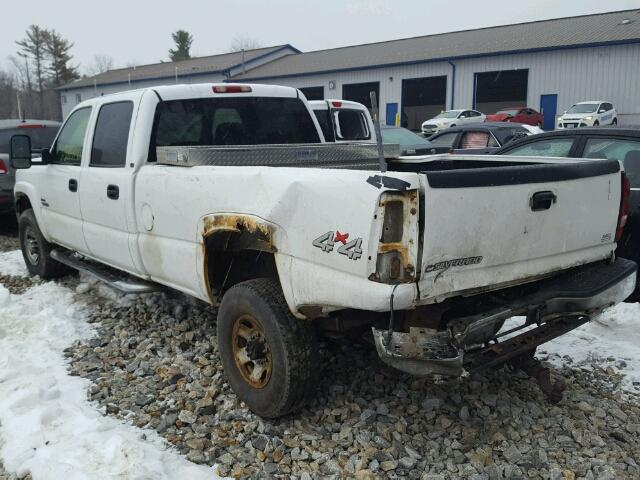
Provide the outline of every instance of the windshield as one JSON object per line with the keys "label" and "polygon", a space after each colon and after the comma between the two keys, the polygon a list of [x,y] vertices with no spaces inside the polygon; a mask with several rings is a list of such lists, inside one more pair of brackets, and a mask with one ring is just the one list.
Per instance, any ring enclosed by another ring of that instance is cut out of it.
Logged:
{"label": "windshield", "polygon": [[442,118],[449,118],[449,119],[453,118],[457,118],[460,113],[460,111],[444,111],[434,117],[435,119]]}
{"label": "windshield", "polygon": [[416,134],[404,128],[385,128],[381,130],[382,139],[384,143],[400,144],[403,147],[414,146],[424,146],[425,148],[431,146],[431,142]]}
{"label": "windshield", "polygon": [[577,104],[573,106],[566,112],[572,114],[591,113],[595,113],[599,105],[600,104],[595,103],[591,104]]}
{"label": "windshield", "polygon": [[506,115],[515,116],[518,114],[518,110],[501,110],[496,113],[496,115]]}

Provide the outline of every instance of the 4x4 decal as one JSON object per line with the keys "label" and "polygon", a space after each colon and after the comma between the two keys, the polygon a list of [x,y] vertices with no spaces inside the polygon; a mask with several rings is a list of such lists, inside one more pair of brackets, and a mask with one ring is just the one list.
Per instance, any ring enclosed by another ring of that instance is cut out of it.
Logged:
{"label": "4x4 decal", "polygon": [[343,243],[337,250],[339,254],[347,256],[350,260],[357,260],[361,258],[362,254],[362,238],[357,238],[347,243],[349,237],[349,233],[345,233],[329,231],[313,240],[313,246],[320,248],[323,252],[328,253],[332,252],[336,243]]}

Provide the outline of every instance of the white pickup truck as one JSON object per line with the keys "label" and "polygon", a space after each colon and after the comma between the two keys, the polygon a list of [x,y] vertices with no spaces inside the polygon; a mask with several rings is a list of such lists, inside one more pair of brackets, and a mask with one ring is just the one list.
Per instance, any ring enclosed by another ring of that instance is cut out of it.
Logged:
{"label": "white pickup truck", "polygon": [[[251,410],[264,417],[276,417],[296,410],[314,392],[321,367],[316,340],[318,333],[362,330],[376,346],[382,360],[395,367],[419,375],[454,375],[528,357],[540,345],[582,324],[607,307],[622,301],[635,289],[636,264],[613,255],[628,212],[628,185],[617,161],[587,162],[532,158],[443,156],[409,163],[390,158],[380,164],[376,145],[324,143],[321,129],[308,104],[295,88],[261,85],[207,84],[150,88],[99,97],[79,104],[66,120],[51,149],[32,162],[29,137],[14,136],[11,141],[11,162],[18,171],[15,192],[21,246],[28,271],[45,279],[66,273],[69,267],[88,271],[126,292],[142,292],[165,285],[217,306],[217,343],[230,386]],[[498,333],[506,319],[523,314],[527,320],[507,340]]]}

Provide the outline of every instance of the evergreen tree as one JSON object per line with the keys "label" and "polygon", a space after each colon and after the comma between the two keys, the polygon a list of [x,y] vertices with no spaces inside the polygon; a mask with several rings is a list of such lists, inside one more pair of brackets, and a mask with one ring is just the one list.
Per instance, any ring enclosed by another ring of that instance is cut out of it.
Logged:
{"label": "evergreen tree", "polygon": [[188,32],[184,30],[179,30],[172,34],[172,38],[175,43],[176,47],[175,49],[169,49],[169,56],[172,62],[189,59],[191,58],[190,53],[190,48],[193,41],[193,36]]}

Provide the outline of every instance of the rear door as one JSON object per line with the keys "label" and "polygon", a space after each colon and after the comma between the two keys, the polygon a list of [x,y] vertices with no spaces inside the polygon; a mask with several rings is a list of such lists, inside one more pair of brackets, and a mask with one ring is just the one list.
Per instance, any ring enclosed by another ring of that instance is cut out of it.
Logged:
{"label": "rear door", "polygon": [[94,129],[90,133],[91,139],[88,164],[82,171],[79,193],[82,210],[83,227],[85,240],[90,253],[94,257],[113,266],[133,273],[137,272],[129,246],[130,239],[135,227],[133,217],[128,213],[133,202],[133,159],[128,158],[129,147],[132,140],[131,130],[132,120],[137,108],[140,94],[136,92],[126,95],[120,96],[118,101],[102,103],[96,106],[97,116]]}
{"label": "rear door", "polygon": [[528,159],[529,165],[503,166],[495,162],[499,158],[511,163],[519,160],[502,157],[485,157],[484,167],[471,169],[455,169],[425,173],[425,188],[421,294],[426,297],[446,295],[450,292],[473,292],[483,288],[516,283],[563,269],[606,258],[612,254],[620,201],[621,180],[618,162],[572,162],[548,163],[544,160]]}

